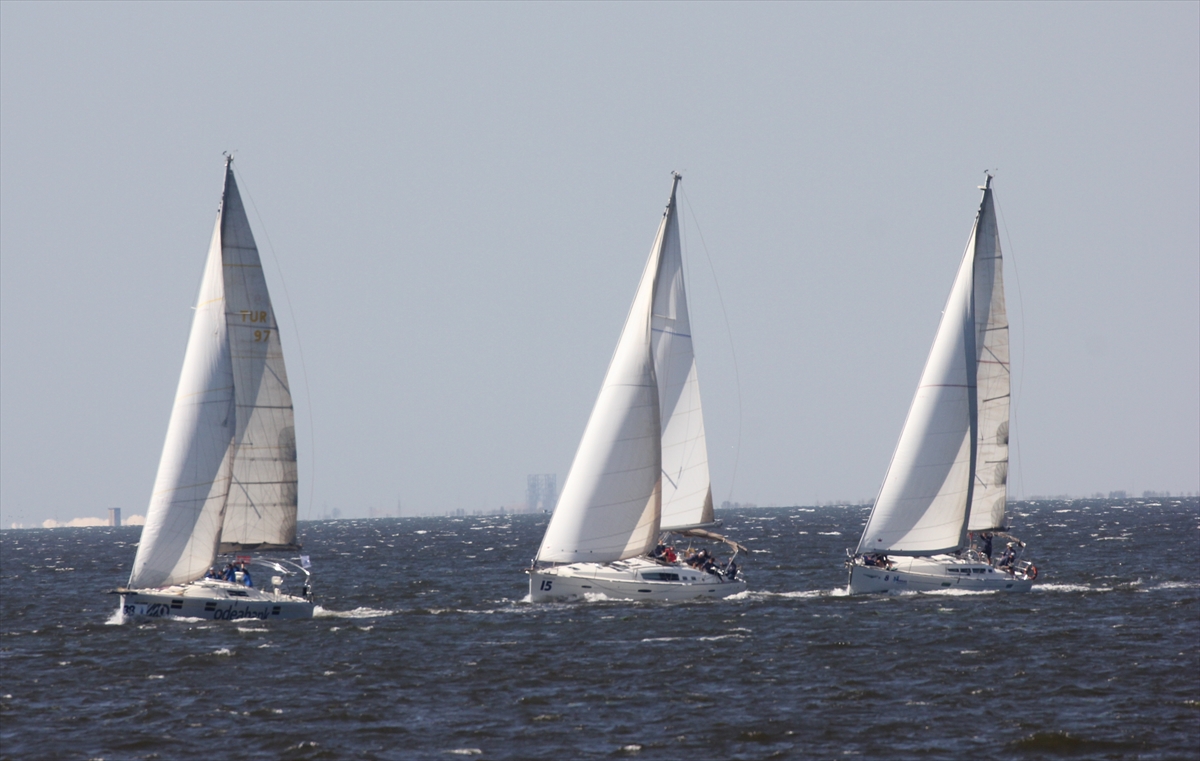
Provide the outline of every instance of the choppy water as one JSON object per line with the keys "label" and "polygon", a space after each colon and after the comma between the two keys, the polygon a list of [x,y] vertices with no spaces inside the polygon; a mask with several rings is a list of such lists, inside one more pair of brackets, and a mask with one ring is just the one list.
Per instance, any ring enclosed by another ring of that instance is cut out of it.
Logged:
{"label": "choppy water", "polygon": [[727,530],[756,551],[745,568],[753,591],[731,600],[668,605],[606,601],[568,605],[530,605],[523,569],[541,538],[545,516],[409,519],[302,523],[323,612],[312,621],[115,623],[116,598],[102,593],[125,580],[139,528],[0,531],[0,759],[445,759],[463,756],[487,759],[651,758],[655,759],[870,758],[886,759],[1045,758],[1182,759],[1200,756],[1200,504],[1192,499],[1019,503],[1017,523],[1042,574],[1030,595],[952,594],[846,597],[843,550],[855,543],[866,516],[862,508],[783,508],[724,512]]}

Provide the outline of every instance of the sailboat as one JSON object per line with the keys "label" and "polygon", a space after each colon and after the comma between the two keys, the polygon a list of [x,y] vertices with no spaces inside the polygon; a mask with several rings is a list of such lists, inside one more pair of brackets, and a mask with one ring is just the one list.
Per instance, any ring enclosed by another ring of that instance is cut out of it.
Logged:
{"label": "sailboat", "polygon": [[[744,547],[708,529],[715,527],[705,434],[683,273],[676,196],[680,175],[672,172],[671,193],[628,316],[559,499],[529,573],[531,602],[546,602],[598,598],[672,600],[727,597],[747,588],[734,559]],[[706,548],[690,553],[669,543],[674,535],[691,543],[724,543],[732,554],[721,562]]]}
{"label": "sailboat", "polygon": [[[314,607],[308,557],[274,557],[257,553],[298,553],[297,539],[297,468],[294,414],[280,338],[257,249],[233,173],[231,156],[226,155],[223,192],[196,305],[185,357],[145,523],[127,586],[118,590],[124,615],[151,617],[187,617],[217,620],[311,618]],[[228,555],[228,562],[214,566],[219,555]]]}
{"label": "sailboat", "polygon": [[[948,590],[1028,592],[1037,576],[1037,567],[1021,557],[1025,544],[1007,533],[1006,506],[1010,395],[1009,333],[1002,276],[1003,261],[991,188],[992,176],[988,173],[975,223],[895,452],[856,551],[848,556],[849,593]],[[1001,558],[992,557],[994,539],[1009,540]]]}

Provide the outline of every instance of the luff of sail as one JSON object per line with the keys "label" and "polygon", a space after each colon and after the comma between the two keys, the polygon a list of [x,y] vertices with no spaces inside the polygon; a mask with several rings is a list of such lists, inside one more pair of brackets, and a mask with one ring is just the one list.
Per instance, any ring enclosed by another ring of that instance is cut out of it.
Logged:
{"label": "luff of sail", "polygon": [[977,342],[979,353],[977,377],[978,399],[978,455],[968,531],[982,531],[1006,528],[1006,500],[1009,459],[1008,447],[1011,392],[1010,348],[1003,279],[1003,261],[989,176],[986,181],[977,224],[976,247],[975,291]]}
{"label": "luff of sail", "polygon": [[182,371],[148,513],[128,586],[144,588],[189,582],[204,575],[220,549],[294,547],[296,522],[296,462],[293,415],[277,330],[259,258],[230,165],[227,160],[222,198],[200,289]]}
{"label": "luff of sail", "polygon": [[974,488],[977,427],[977,349],[975,308],[976,250],[980,229],[978,216],[949,296],[917,390],[889,468],[859,544],[856,553],[885,553],[899,555],[931,555],[955,550],[966,545],[967,521]]}

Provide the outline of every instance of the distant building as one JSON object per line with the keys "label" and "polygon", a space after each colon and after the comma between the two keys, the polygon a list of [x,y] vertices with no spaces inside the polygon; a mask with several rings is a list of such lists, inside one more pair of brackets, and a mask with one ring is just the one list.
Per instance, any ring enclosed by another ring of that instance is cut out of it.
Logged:
{"label": "distant building", "polygon": [[121,508],[117,507],[108,508],[108,525],[111,526],[117,527],[121,526]]}
{"label": "distant building", "polygon": [[532,513],[550,512],[554,509],[557,499],[557,481],[556,474],[532,474],[527,476],[527,490],[526,509]]}

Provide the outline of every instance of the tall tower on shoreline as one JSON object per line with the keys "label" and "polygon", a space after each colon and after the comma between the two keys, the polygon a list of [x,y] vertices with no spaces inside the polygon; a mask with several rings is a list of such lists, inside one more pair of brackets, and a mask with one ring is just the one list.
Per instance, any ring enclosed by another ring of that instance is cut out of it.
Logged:
{"label": "tall tower on shoreline", "polygon": [[532,474],[527,476],[527,495],[526,508],[528,512],[533,513],[544,512],[548,513],[554,510],[557,499],[557,483],[556,474]]}

